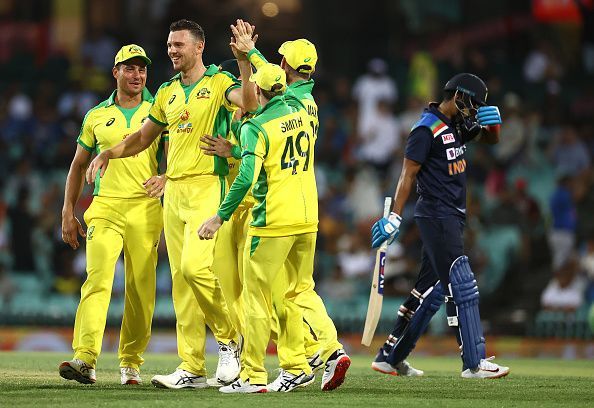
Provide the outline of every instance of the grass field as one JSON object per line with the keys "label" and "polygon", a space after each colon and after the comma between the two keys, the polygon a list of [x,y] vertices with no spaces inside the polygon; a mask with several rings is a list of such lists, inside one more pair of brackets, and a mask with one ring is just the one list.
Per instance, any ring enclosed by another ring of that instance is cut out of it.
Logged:
{"label": "grass field", "polygon": [[[0,407],[26,406],[31,407],[104,407],[222,407],[242,405],[264,407],[358,407],[375,406],[414,407],[479,406],[492,407],[537,406],[594,406],[594,363],[590,361],[537,360],[525,359],[503,360],[499,363],[511,365],[511,374],[502,380],[464,380],[459,377],[460,362],[454,358],[416,358],[411,360],[414,366],[425,370],[426,376],[422,378],[404,378],[382,375],[369,370],[370,356],[355,356],[345,384],[334,392],[321,392],[319,377],[314,385],[287,394],[275,393],[252,395],[223,395],[215,389],[191,390],[164,390],[153,388],[149,381],[153,374],[170,372],[178,361],[176,355],[148,354],[142,373],[145,384],[138,386],[119,386],[119,373],[116,355],[102,354],[97,372],[98,382],[94,385],[84,385],[61,379],[57,372],[58,363],[71,356],[59,353],[22,353],[2,352],[0,356]],[[275,357],[268,360],[270,377],[274,376]],[[216,356],[209,356],[209,367],[216,367]]]}

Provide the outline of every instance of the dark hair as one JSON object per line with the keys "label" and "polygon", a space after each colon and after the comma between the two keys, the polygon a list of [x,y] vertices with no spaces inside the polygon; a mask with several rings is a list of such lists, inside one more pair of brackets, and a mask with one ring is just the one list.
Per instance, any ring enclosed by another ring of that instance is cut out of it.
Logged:
{"label": "dark hair", "polygon": [[269,100],[276,96],[282,95],[284,91],[282,90],[283,86],[282,84],[278,84],[273,85],[272,89],[269,91],[260,88],[262,93],[265,98]]}
{"label": "dark hair", "polygon": [[305,73],[299,72],[299,69],[303,68],[307,67],[311,69],[311,66],[307,65],[302,65],[298,67],[298,69],[295,69],[288,64],[285,59],[285,63],[286,67],[285,70],[293,77],[297,77],[301,79],[308,80],[310,79],[311,75],[311,73]]}
{"label": "dark hair", "polygon": [[178,31],[187,30],[198,40],[205,41],[205,35],[204,31],[200,25],[194,21],[185,19],[181,19],[171,23],[170,27],[170,31],[173,32]]}

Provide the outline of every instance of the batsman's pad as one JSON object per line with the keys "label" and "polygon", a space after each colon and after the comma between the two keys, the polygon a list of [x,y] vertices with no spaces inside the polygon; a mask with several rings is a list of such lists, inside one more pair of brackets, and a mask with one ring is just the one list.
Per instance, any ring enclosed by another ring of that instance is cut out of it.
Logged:
{"label": "batsman's pad", "polygon": [[[486,355],[485,344],[479,311],[479,293],[477,283],[469,264],[467,256],[460,256],[453,263],[450,269],[450,280],[449,289],[451,297],[446,300],[455,308],[447,307],[448,313],[448,322],[450,326],[458,326],[459,335],[461,340],[462,358],[464,365],[464,369],[475,369]],[[449,314],[455,312],[455,317]]]}
{"label": "batsman's pad", "polygon": [[444,296],[441,282],[437,280],[437,283],[421,294],[413,290],[412,294],[419,299],[419,305],[412,316],[404,331],[395,344],[386,360],[390,365],[395,365],[406,359],[415,347],[418,340],[428,326],[431,319],[439,309],[444,301]]}

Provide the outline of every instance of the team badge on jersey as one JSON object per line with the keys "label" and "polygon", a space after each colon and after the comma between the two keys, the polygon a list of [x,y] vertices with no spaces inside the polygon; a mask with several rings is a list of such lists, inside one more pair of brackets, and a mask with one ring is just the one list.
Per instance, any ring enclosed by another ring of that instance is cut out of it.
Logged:
{"label": "team badge on jersey", "polygon": [[210,90],[207,89],[209,88],[203,87],[205,88],[201,88],[197,93],[197,99],[206,99],[210,98]]}
{"label": "team badge on jersey", "polygon": [[455,139],[453,134],[451,133],[446,133],[448,134],[444,134],[441,136],[443,143],[443,144],[447,144],[455,142]]}

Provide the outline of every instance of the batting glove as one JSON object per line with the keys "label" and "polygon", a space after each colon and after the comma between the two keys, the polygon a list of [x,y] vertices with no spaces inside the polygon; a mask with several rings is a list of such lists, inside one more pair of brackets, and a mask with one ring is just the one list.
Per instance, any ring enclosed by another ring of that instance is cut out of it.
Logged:
{"label": "batting glove", "polygon": [[502,119],[498,107],[494,106],[483,106],[478,109],[476,117],[479,124],[481,126],[499,125],[502,124]]}
{"label": "batting glove", "polygon": [[388,217],[384,217],[375,222],[371,229],[372,235],[372,248],[378,248],[381,244],[387,240],[389,245],[396,239],[399,234],[399,229],[402,219],[398,214],[391,212]]}

